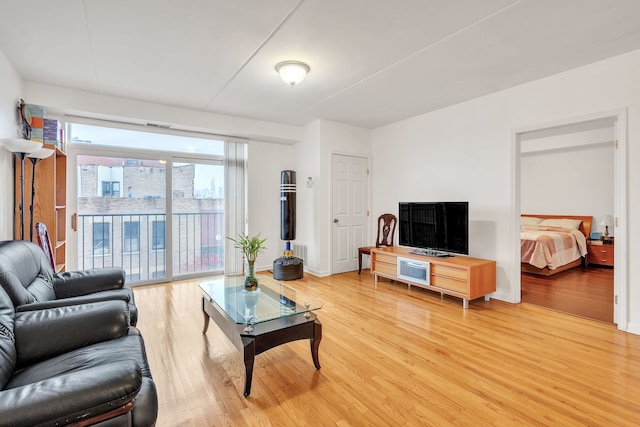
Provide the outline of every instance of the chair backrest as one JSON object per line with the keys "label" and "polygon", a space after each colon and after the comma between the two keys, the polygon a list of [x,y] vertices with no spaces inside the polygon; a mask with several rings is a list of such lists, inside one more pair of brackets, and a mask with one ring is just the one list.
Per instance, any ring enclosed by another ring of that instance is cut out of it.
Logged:
{"label": "chair backrest", "polygon": [[52,247],[47,228],[45,224],[40,222],[35,224],[37,239],[38,243],[40,247],[45,254],[51,266],[55,270],[55,262]]}
{"label": "chair backrest", "polygon": [[394,240],[395,230],[397,222],[396,216],[392,214],[387,213],[379,216],[378,221],[378,229],[377,234],[376,247],[387,246],[393,246]]}
{"label": "chair backrest", "polygon": [[39,246],[27,240],[10,240],[8,241],[0,241],[0,285],[12,300],[14,307],[37,302],[55,300],[56,296],[53,284],[54,274],[47,258]]}

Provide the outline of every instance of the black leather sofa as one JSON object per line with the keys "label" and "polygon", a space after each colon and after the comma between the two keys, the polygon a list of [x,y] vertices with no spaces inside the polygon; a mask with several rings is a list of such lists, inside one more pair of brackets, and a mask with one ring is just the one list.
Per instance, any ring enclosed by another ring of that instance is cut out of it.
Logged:
{"label": "black leather sofa", "polygon": [[122,300],[128,303],[131,315],[131,325],[135,326],[137,322],[137,311],[132,290],[125,285],[125,271],[120,268],[108,268],[59,273],[54,272],[45,255],[39,246],[28,241],[16,240],[0,242],[0,285],[10,297],[17,311],[57,307],[109,300]]}
{"label": "black leather sofa", "polygon": [[111,426],[154,426],[157,416],[157,394],[148,366],[143,340],[137,329],[129,325],[129,304],[122,300],[98,301],[84,304],[40,309],[25,308],[17,313],[9,295],[0,288],[0,426],[59,426],[69,424]]}

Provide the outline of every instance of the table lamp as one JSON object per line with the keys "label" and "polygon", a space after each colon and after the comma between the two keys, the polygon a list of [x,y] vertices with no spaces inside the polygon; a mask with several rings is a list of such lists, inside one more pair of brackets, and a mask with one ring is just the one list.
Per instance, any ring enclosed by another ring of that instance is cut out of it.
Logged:
{"label": "table lamp", "polygon": [[605,215],[601,217],[599,225],[600,225],[600,230],[603,232],[602,237],[603,235],[603,240],[604,242],[608,242],[610,240],[609,227],[614,225],[613,224],[613,217],[610,215]]}
{"label": "table lamp", "polygon": [[0,140],[4,148],[13,153],[20,159],[20,193],[19,206],[18,204],[20,215],[20,239],[24,241],[24,211],[23,207],[24,197],[24,160],[27,155],[36,151],[42,148],[43,143],[25,139],[9,138]]}

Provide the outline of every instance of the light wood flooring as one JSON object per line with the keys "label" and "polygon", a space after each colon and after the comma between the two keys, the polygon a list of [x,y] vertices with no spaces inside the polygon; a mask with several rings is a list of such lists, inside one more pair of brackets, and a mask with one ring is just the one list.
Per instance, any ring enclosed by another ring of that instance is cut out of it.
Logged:
{"label": "light wood flooring", "polygon": [[549,277],[525,273],[521,275],[522,302],[533,304],[571,314],[604,322],[613,323],[613,300],[614,296],[613,283],[613,268],[592,267],[577,267]]}
{"label": "light wood flooring", "polygon": [[319,278],[306,274],[304,279],[286,283],[325,302],[318,315],[324,327],[320,351],[321,370],[314,370],[308,340],[283,345],[256,356],[252,393],[247,399],[243,397],[244,371],[241,355],[213,323],[206,335],[202,334],[201,294],[195,280],[139,287],[134,290],[139,313],[138,326],[145,339],[149,362],[159,392],[159,426],[355,426],[476,425],[623,426],[640,425],[640,336],[619,332],[614,325],[584,319],[531,305],[477,300],[465,311],[460,300],[389,281],[380,281],[376,287],[368,270],[359,275],[354,272]]}

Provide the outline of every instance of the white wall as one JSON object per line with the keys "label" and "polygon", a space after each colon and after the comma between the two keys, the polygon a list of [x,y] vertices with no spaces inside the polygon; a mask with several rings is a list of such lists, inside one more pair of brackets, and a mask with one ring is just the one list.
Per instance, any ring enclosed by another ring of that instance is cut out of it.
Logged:
{"label": "white wall", "polygon": [[[292,147],[292,154],[297,176],[297,183],[296,238],[295,243],[308,245],[307,253],[308,259],[304,260],[305,270],[317,275],[321,267],[320,251],[318,249],[319,212],[315,209],[319,204],[319,197],[322,179],[326,179],[321,172],[320,157],[321,146],[320,141],[321,137],[320,133],[321,121],[317,120],[304,127],[302,140]],[[313,187],[307,188],[305,182],[309,176],[315,181]]]}
{"label": "white wall", "polygon": [[[21,96],[22,86],[21,80],[16,71],[6,58],[4,54],[0,51],[0,97],[0,138],[16,138],[18,133],[17,126],[18,121],[17,104]],[[14,165],[14,155],[5,149],[0,148],[0,241],[13,239],[14,197]]]}
{"label": "white wall", "polygon": [[319,276],[325,276],[331,274],[331,233],[332,229],[331,194],[331,154],[340,154],[371,158],[371,131],[367,129],[325,120],[318,120],[305,127],[302,141],[294,146],[294,161],[299,177],[304,177],[312,176],[314,180],[314,187],[300,192],[301,178],[299,178],[298,223],[297,240],[310,244],[309,261],[306,266],[308,271]]}
{"label": "white wall", "polygon": [[[442,200],[468,200],[470,204],[470,255],[497,260],[498,278],[496,298],[511,301],[519,276],[519,266],[515,264],[519,238],[516,233],[514,189],[515,165],[514,131],[537,125],[558,122],[624,108],[628,110],[628,165],[640,164],[640,78],[640,50],[583,67],[373,130],[373,210],[397,212],[397,201]],[[640,192],[640,169],[629,167],[628,229],[629,235],[628,260],[640,257],[640,224],[636,220],[640,211],[640,199],[632,196]],[[640,263],[628,262],[629,324],[620,327],[640,334]],[[395,167],[384,167],[389,163]]]}
{"label": "white wall", "polygon": [[206,112],[104,95],[30,82],[24,82],[24,98],[28,103],[46,106],[48,114],[75,114],[87,117],[126,121],[131,123],[144,124],[148,122],[174,125],[180,129],[246,137],[262,141],[292,144],[299,141],[302,135],[302,127]]}
{"label": "white wall", "polygon": [[260,233],[262,237],[268,239],[265,244],[267,249],[259,255],[256,264],[256,271],[272,269],[274,260],[282,256],[284,243],[280,238],[280,174],[282,170],[292,169],[292,148],[288,145],[269,143],[256,143],[249,143],[248,152],[248,206],[247,210],[248,232],[250,236]]}
{"label": "white wall", "polygon": [[[532,152],[521,157],[521,212],[531,214],[582,215],[593,216],[595,222],[604,215],[612,215],[614,210],[614,163],[613,130],[612,128],[608,144],[579,146],[568,149]],[[599,231],[594,221],[593,231]]]}

